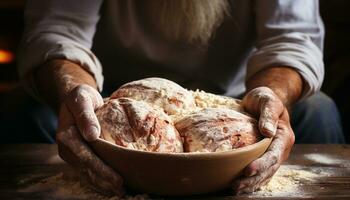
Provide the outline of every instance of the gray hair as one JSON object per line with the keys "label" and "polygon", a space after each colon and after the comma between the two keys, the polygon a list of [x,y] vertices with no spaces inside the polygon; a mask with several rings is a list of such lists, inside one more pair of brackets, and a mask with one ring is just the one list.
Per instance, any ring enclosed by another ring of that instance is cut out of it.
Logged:
{"label": "gray hair", "polygon": [[147,2],[150,15],[154,28],[158,31],[167,39],[173,41],[179,41],[202,46],[202,45],[206,45],[219,25],[223,22],[224,18],[229,15],[229,5],[227,0],[152,0]]}

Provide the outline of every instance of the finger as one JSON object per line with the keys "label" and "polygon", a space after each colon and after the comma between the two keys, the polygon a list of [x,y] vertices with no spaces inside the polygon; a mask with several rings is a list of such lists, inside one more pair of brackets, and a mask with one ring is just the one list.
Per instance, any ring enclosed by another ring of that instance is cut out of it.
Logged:
{"label": "finger", "polygon": [[100,192],[107,195],[116,195],[120,197],[124,195],[124,190],[119,189],[114,186],[111,182],[106,181],[106,179],[102,177],[97,175],[90,170],[88,169],[84,170],[81,170],[81,178],[87,181],[91,187],[99,192]]}
{"label": "finger", "polygon": [[267,171],[262,174],[255,177],[249,177],[242,180],[242,184],[247,185],[247,186],[242,188],[241,190],[237,191],[238,194],[243,193],[251,193],[258,190],[260,187],[268,182],[278,169],[279,168],[279,164],[275,164],[277,165],[272,166],[270,170]]}
{"label": "finger", "polygon": [[56,137],[57,139],[58,133],[63,132],[69,128],[70,127],[74,125],[75,125],[75,121],[72,114],[71,113],[67,107],[65,103],[64,102],[61,106],[58,118],[58,125]]}
{"label": "finger", "polygon": [[[259,189],[263,186],[267,185],[271,180],[274,175],[272,175],[272,176],[261,182],[259,186],[258,185],[258,189]],[[277,169],[275,173],[279,170]]]}
{"label": "finger", "polygon": [[250,91],[243,99],[242,104],[245,109],[250,113],[254,115],[259,118],[259,129],[262,134],[267,137],[271,137],[275,135],[280,114],[283,112],[284,106],[283,104],[270,88],[266,87],[259,87]]}
{"label": "finger", "polygon": [[86,86],[79,86],[72,92],[72,96],[67,100],[67,106],[73,115],[79,130],[83,137],[88,141],[94,141],[99,137],[100,133],[100,126],[97,118],[95,114],[95,109],[103,104],[103,100],[96,90],[90,87]]}
{"label": "finger", "polygon": [[64,144],[68,148],[72,155],[76,155],[70,158],[74,159],[78,159],[73,161],[75,163],[79,163],[80,168],[85,170],[89,170],[90,177],[99,177],[104,180],[108,182],[112,187],[115,193],[122,194],[123,189],[122,186],[123,182],[121,177],[111,168],[105,164],[95,155],[83,140],[83,139],[78,132],[78,130],[73,126],[66,131],[64,136],[60,136],[59,139],[60,143]]}
{"label": "finger", "polygon": [[275,165],[276,163],[280,163],[285,159],[283,158],[288,157],[289,153],[290,150],[293,144],[294,143],[290,143],[290,134],[293,134],[294,136],[293,132],[290,133],[290,130],[287,130],[287,128],[284,124],[280,123],[275,137],[268,148],[266,152],[259,158],[250,163],[244,170],[244,175],[247,176],[252,176],[256,174],[261,173],[268,169],[269,167]]}
{"label": "finger", "polygon": [[254,176],[254,175],[263,173],[265,171],[269,168],[277,163],[280,157],[280,155],[274,151],[270,150],[268,150],[264,155],[250,163],[244,170],[244,175],[248,177],[250,176]]}
{"label": "finger", "polygon": [[74,167],[79,168],[80,168],[80,165],[79,160],[67,146],[63,143],[61,138],[64,137],[64,132],[58,132],[56,138],[58,139],[56,139],[58,146],[58,153],[61,158],[68,163]]}
{"label": "finger", "polygon": [[262,186],[264,182],[265,184],[269,178],[270,179],[277,170],[279,168],[279,164],[275,164],[262,173],[256,175],[251,177],[244,177],[239,180],[235,184],[236,188],[234,188],[236,193],[238,194],[245,193],[250,193],[255,191]]}
{"label": "finger", "polygon": [[262,97],[260,105],[259,127],[260,133],[267,137],[273,137],[276,133],[278,123],[280,116],[282,113],[284,109],[283,103],[276,98],[278,97],[274,97],[266,96],[267,97]]}
{"label": "finger", "polygon": [[250,192],[255,190],[260,187],[264,181],[272,176],[277,170],[284,158],[286,153],[288,158],[289,150],[292,144],[289,144],[288,140],[289,136],[288,133],[289,131],[283,123],[280,123],[278,131],[277,129],[277,134],[266,152],[259,158],[248,165],[244,170],[244,175],[247,176],[240,179],[235,182],[233,186],[236,192]]}
{"label": "finger", "polygon": [[289,157],[290,152],[292,149],[293,145],[295,141],[295,136],[293,131],[292,128],[287,125],[280,123],[279,127],[278,128],[277,133],[285,145],[284,152],[283,151],[282,156],[281,160],[284,161]]}

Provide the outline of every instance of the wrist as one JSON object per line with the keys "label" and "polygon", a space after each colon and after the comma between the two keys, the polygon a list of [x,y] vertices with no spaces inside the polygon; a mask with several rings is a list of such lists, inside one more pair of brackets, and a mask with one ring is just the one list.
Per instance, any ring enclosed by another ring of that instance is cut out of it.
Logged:
{"label": "wrist", "polygon": [[298,72],[293,69],[289,67],[272,67],[259,72],[250,78],[246,83],[247,88],[247,92],[255,88],[260,87],[267,87],[271,89],[282,102],[286,107],[290,107],[296,102],[298,101],[302,93],[303,81],[301,77]]}
{"label": "wrist", "polygon": [[53,60],[50,60],[37,70],[34,76],[36,85],[41,96],[47,103],[57,111],[59,110],[61,104],[69,93],[75,88],[80,85],[85,84],[89,85],[96,89],[97,85],[95,80],[93,76],[79,65],[70,61],[61,59],[57,59]]}

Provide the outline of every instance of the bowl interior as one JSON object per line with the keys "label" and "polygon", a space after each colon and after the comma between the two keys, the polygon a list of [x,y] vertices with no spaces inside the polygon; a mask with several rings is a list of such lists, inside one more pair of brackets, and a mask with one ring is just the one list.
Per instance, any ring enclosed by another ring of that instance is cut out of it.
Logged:
{"label": "bowl interior", "polygon": [[188,195],[212,192],[224,189],[228,187],[234,178],[236,178],[249,163],[262,155],[271,143],[271,138],[265,138],[254,144],[245,147],[223,152],[201,153],[166,153],[148,152],[129,149],[116,145],[102,139],[98,139],[90,144],[97,155],[104,161],[117,171],[124,179],[125,184],[138,191],[143,192],[164,195]]}

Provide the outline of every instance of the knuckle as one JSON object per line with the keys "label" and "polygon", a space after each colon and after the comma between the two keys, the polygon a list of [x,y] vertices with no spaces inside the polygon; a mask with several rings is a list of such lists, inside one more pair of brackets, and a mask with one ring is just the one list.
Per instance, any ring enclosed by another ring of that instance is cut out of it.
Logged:
{"label": "knuckle", "polygon": [[78,92],[76,88],[72,90],[67,96],[64,100],[65,103],[70,110],[71,108],[76,106],[76,104],[80,102],[80,101],[85,99],[81,98],[80,93],[81,92]]}
{"label": "knuckle", "polygon": [[89,91],[85,88],[87,87],[83,85],[80,85],[76,87],[70,92],[69,96],[70,98],[68,99],[72,99],[75,103],[83,102],[87,101],[90,97]]}
{"label": "knuckle", "polygon": [[80,92],[76,94],[75,99],[76,102],[84,102],[88,101],[88,100],[90,97],[89,93],[85,90],[81,90]]}
{"label": "knuckle", "polygon": [[266,172],[265,179],[266,179],[270,178],[274,175],[278,168],[278,165],[274,164],[276,165],[271,166],[271,167],[267,173]]}
{"label": "knuckle", "polygon": [[65,141],[64,140],[64,138],[65,136],[63,131],[60,131],[56,133],[56,141],[61,142]]}
{"label": "knuckle", "polygon": [[79,93],[79,92],[87,90],[88,86],[85,84],[80,84],[82,85],[78,85],[78,86],[74,88],[75,92]]}
{"label": "knuckle", "polygon": [[70,141],[76,140],[75,139],[74,131],[73,127],[71,127],[67,129],[66,130],[57,132],[56,135],[56,140],[59,142],[64,144]]}
{"label": "knuckle", "polygon": [[252,163],[247,166],[247,170],[256,170],[257,168],[257,161],[253,161]]}
{"label": "knuckle", "polygon": [[277,165],[273,165],[271,168],[273,169],[271,170],[272,174],[270,176],[271,178],[273,174],[279,169],[280,165],[279,164],[275,164]]}
{"label": "knuckle", "polygon": [[270,156],[270,160],[273,165],[277,163],[279,159],[279,156],[275,154],[271,154]]}
{"label": "knuckle", "polygon": [[260,165],[259,169],[262,174],[264,172],[272,166],[277,163],[278,159],[278,157],[273,150],[268,151],[262,158],[261,156],[259,167]]}
{"label": "knuckle", "polygon": [[259,98],[262,104],[267,104],[273,102],[274,102],[275,98],[274,100],[274,96],[268,93],[263,93],[265,94],[259,94],[258,98]]}
{"label": "knuckle", "polygon": [[80,92],[81,94],[82,89],[83,90],[80,85],[76,87],[70,92],[71,97],[72,96],[77,96]]}
{"label": "knuckle", "polygon": [[260,174],[264,172],[264,169],[268,167],[267,165],[266,167],[266,158],[262,157],[252,162],[250,166],[249,164],[250,170],[257,172],[256,173],[256,174]]}

